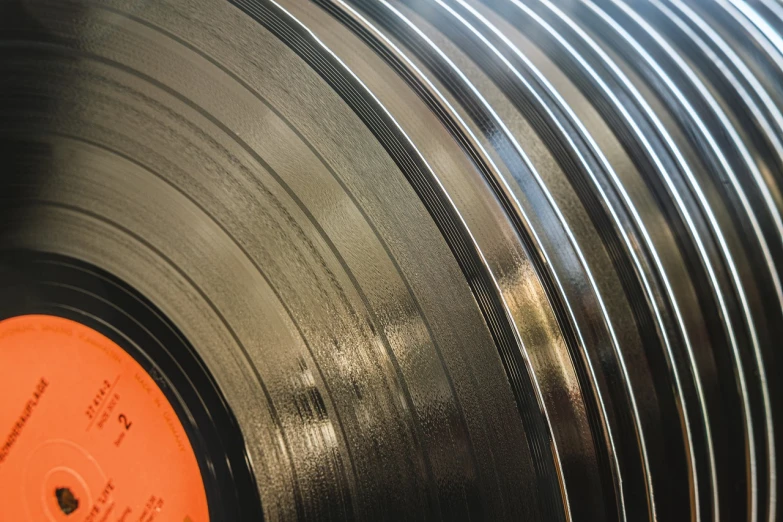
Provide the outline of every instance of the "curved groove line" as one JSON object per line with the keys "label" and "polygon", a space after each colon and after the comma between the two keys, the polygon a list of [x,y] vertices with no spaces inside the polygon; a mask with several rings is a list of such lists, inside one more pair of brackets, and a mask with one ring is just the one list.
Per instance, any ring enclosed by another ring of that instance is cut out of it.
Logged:
{"label": "curved groove line", "polygon": [[[396,122],[380,103],[337,57],[331,54],[315,36],[275,2],[255,0],[233,0],[234,3],[276,35],[318,72],[353,109],[375,135],[405,175],[436,222],[462,269],[486,320],[497,346],[508,375],[521,416],[530,436],[529,440],[535,455],[543,456],[552,451],[548,428],[541,412],[542,402],[537,385],[533,384],[535,377],[530,370],[524,350],[520,350],[519,334],[509,317],[495,279],[474,239],[438,179]],[[536,459],[536,465],[552,466],[553,456]],[[534,407],[529,403],[532,396],[537,399]],[[292,27],[285,19],[294,21]],[[343,76],[341,70],[350,76]]]}
{"label": "curved groove line", "polygon": [[[345,16],[339,16],[338,12],[339,19],[348,25],[364,39],[369,40],[373,48],[408,82],[420,96],[441,119],[443,121],[445,118],[444,125],[453,133],[460,132],[460,128],[454,129],[455,124],[449,118],[448,114],[443,115],[443,111],[438,105],[439,103],[450,107],[437,91],[435,87],[425,79],[420,81],[420,80],[406,71],[406,66],[413,69],[416,69],[414,65],[408,61],[405,65],[399,62],[403,59],[390,54],[381,44],[373,44],[370,39],[375,37],[371,35],[363,34],[367,32],[359,27],[357,28],[355,23],[345,20]],[[476,90],[470,83],[456,68],[453,63],[439,51],[435,47],[435,51],[439,53],[439,57],[454,68],[461,81],[465,82],[471,91],[481,100],[480,103],[485,105],[492,116],[478,116],[478,122],[481,127],[486,127],[492,119],[496,119],[501,130],[497,131],[488,130],[493,136],[497,137],[499,132],[509,137],[509,141],[512,142],[509,146],[515,149],[526,165],[518,167],[535,177],[543,191],[547,193],[550,204],[554,207],[557,214],[561,222],[564,223],[563,218],[542,181],[532,165],[529,161],[519,145],[502,122],[492,110],[480,96]],[[512,193],[509,199],[513,202],[503,202],[504,206],[511,216],[520,234],[525,234],[524,225],[519,224],[518,218],[514,219],[516,213],[522,214],[525,220],[524,211],[519,207]],[[499,176],[495,174],[496,168],[488,156],[485,161],[492,167],[492,171],[479,162],[478,167],[482,172],[485,177],[492,176]],[[506,197],[503,193],[504,188],[498,188],[498,183],[491,178],[487,181],[494,187],[499,198],[503,201]],[[475,150],[469,149],[465,152],[475,159],[473,161],[481,161],[486,154],[478,154]],[[557,294],[553,292],[550,285],[543,284],[549,289],[548,296],[555,301],[554,305],[557,309]],[[455,138],[463,148],[472,147],[471,143],[464,144],[465,138],[457,134]],[[539,275],[546,279],[547,275],[545,272],[542,276],[541,271],[546,269],[547,261],[538,264],[537,268]],[[574,243],[574,239],[570,232],[564,224],[564,227],[572,242],[575,249],[578,251],[578,247]],[[460,92],[454,92],[455,95],[465,103],[465,96],[470,96]],[[579,255],[582,265],[589,275],[589,271],[580,252]],[[562,292],[562,287],[556,275],[551,275],[555,282]],[[437,100],[432,100],[432,95],[427,91],[432,91],[441,99]],[[393,48],[393,43],[384,40],[383,45]],[[392,11],[401,16],[394,8],[383,2]],[[420,37],[433,46],[435,45],[428,40],[424,35]],[[371,4],[364,2],[359,2],[369,9]],[[535,252],[534,247],[528,246],[527,250]],[[518,165],[518,162],[510,161],[511,165]],[[476,147],[483,151],[480,144],[476,144]],[[560,319],[561,327],[564,320],[561,315]],[[535,231],[531,232],[538,242]],[[543,252],[544,259],[548,259],[547,254]],[[594,282],[590,274],[589,277],[593,286]],[[459,115],[454,114],[454,118],[459,119]],[[422,81],[427,82],[426,86],[421,84]],[[418,47],[411,43],[411,48]],[[472,136],[468,128],[466,132]],[[508,157],[507,153],[500,155]],[[425,62],[429,61],[425,56]],[[529,244],[529,239],[525,242]],[[566,312],[561,312],[564,316]],[[565,325],[567,330],[569,325]],[[610,324],[609,328],[613,330]],[[582,376],[583,381],[586,378]],[[468,99],[467,103],[471,103]],[[577,330],[577,334],[581,336]],[[579,365],[575,365],[578,369]],[[473,137],[474,142],[476,137]],[[506,187],[506,190],[511,190]],[[572,350],[577,350],[573,347]]]}
{"label": "curved groove line", "polygon": [[[629,34],[596,5],[585,0],[586,5],[622,36],[657,74],[673,94],[689,116],[709,145],[722,170],[731,182],[754,231],[767,264],[779,303],[783,303],[783,290],[767,242],[752,208],[729,162],[705,125],[686,97],[643,47]],[[725,256],[745,318],[745,322],[750,336],[758,374],[765,417],[765,432],[767,456],[769,463],[768,479],[770,483],[767,502],[770,510],[769,515],[774,515],[775,495],[775,475],[774,471],[775,456],[774,439],[769,392],[758,337],[746,295],[734,262],[726,248]],[[744,165],[752,174],[758,184],[758,169],[739,139],[735,131],[704,87],[660,35],[625,4],[613,0],[613,2],[646,31],[693,84],[698,93],[704,97],[737,148]],[[765,202],[776,223],[779,237],[783,237],[783,225],[773,203],[768,200],[765,193]],[[751,497],[751,519],[756,520],[758,516],[757,495]],[[751,461],[752,480],[755,480],[756,470],[759,462],[754,456]],[[723,239],[716,225],[713,232]],[[768,520],[774,522],[774,516]]]}

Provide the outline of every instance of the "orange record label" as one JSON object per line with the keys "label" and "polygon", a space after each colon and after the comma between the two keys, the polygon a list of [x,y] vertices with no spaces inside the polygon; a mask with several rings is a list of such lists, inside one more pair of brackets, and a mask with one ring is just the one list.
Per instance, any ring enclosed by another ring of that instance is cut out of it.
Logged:
{"label": "orange record label", "polygon": [[131,356],[108,338],[77,322],[53,316],[27,315],[0,321],[0,519],[9,521],[98,522],[207,522],[209,517],[205,490],[196,458],[179,418],[158,385]]}

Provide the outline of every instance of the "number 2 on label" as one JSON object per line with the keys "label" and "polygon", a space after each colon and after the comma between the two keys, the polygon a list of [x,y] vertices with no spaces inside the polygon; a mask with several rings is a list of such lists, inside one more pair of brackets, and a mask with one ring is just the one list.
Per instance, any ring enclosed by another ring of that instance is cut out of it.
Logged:
{"label": "number 2 on label", "polygon": [[128,419],[126,415],[124,414],[120,414],[118,418],[119,423],[123,424],[127,432],[128,429],[129,430],[132,424]]}

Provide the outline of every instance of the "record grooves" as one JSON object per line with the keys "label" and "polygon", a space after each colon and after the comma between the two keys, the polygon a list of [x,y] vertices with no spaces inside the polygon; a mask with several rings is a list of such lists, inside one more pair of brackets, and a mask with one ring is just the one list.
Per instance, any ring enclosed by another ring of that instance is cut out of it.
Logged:
{"label": "record grooves", "polygon": [[282,520],[776,521],[779,517],[781,370],[783,217],[783,48],[783,12],[772,1],[482,0],[6,0],[0,6],[0,503],[8,520],[182,522]]}
{"label": "record grooves", "polygon": [[540,419],[528,416],[526,412],[537,407],[529,402],[535,394],[526,374],[525,364],[516,350],[513,330],[504,319],[504,307],[495,295],[491,274],[485,274],[480,255],[472,252],[470,233],[461,229],[460,220],[452,214],[447,196],[441,194],[436,181],[430,181],[429,167],[421,162],[416,151],[411,149],[406,138],[383,111],[371,109],[373,102],[370,96],[362,94],[362,87],[339,71],[339,64],[317,49],[317,43],[307,41],[307,34],[286,22],[282,14],[274,13],[274,6],[237,0],[237,5],[243,8],[285,41],[317,71],[322,75],[364,121],[395,160],[417,191],[449,243],[476,295],[504,362],[531,440],[531,451],[537,456],[536,463],[541,465],[540,476],[541,500],[550,516],[557,517],[558,507],[555,499],[557,484],[548,484],[555,476],[554,468],[550,465],[552,458],[548,450],[546,428],[540,424]]}

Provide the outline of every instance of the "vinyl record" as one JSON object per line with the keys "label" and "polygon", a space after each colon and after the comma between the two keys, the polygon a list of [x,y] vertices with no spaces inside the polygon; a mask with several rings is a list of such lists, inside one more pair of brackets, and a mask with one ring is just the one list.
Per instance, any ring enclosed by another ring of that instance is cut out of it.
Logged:
{"label": "vinyl record", "polygon": [[783,9],[772,0],[681,1],[383,0],[0,0],[0,518],[10,520],[176,522],[291,520],[777,521],[783,389],[779,380],[783,309],[780,262],[783,257]]}

